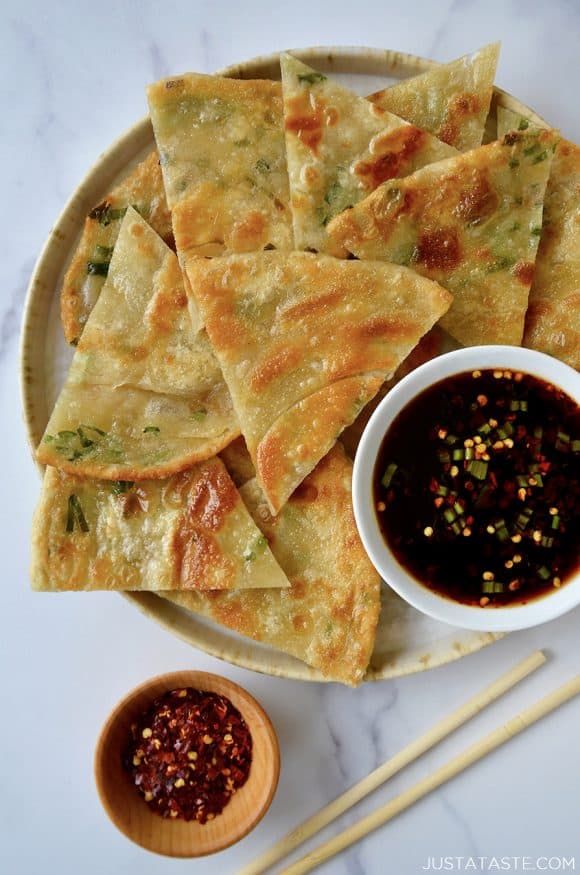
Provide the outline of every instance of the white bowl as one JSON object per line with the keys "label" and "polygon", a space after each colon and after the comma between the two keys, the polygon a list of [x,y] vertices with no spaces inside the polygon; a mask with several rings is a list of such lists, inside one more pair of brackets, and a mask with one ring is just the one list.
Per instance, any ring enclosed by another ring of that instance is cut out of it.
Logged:
{"label": "white bowl", "polygon": [[438,594],[421,583],[402,567],[388,547],[380,530],[374,508],[373,485],[373,472],[382,441],[391,422],[410,401],[429,386],[447,377],[475,369],[508,369],[527,373],[554,384],[580,404],[580,377],[574,369],[547,355],[519,347],[497,345],[465,348],[442,355],[417,368],[398,383],[378,406],[365,429],[356,454],[353,476],[353,505],[358,530],[367,553],[382,578],[404,599],[415,608],[436,619],[462,628],[487,631],[510,631],[530,627],[555,618],[580,604],[580,573],[576,573],[565,585],[527,603],[489,609],[462,604]]}

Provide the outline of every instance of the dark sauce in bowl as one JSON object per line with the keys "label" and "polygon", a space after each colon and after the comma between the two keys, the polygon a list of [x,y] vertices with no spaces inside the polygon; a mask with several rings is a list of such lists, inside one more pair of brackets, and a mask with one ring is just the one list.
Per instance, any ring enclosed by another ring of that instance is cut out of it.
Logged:
{"label": "dark sauce in bowl", "polygon": [[578,404],[562,390],[531,375],[504,369],[465,372],[446,378],[418,394],[395,417],[384,438],[375,464],[373,490],[376,514],[385,541],[399,563],[418,581],[439,594],[461,603],[489,607],[525,603],[564,585],[577,570],[580,523],[580,421]]}

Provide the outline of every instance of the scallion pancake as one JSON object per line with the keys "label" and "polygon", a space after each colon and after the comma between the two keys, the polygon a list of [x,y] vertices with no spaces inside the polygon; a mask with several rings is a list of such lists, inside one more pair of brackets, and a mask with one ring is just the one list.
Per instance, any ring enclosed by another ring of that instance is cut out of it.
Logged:
{"label": "scallion pancake", "polygon": [[118,184],[104,200],[91,211],[85,221],[81,238],[65,275],[61,291],[61,317],[66,341],[76,345],[104,283],[123,216],[129,206],[134,206],[148,223],[169,245],[173,245],[171,217],[166,200],[157,151],[153,151]]}
{"label": "scallion pancake", "polygon": [[[525,346],[553,355],[576,369],[580,368],[580,147],[565,139],[560,139],[553,159],[545,197],[542,229],[533,282],[530,291],[523,342]],[[527,119],[498,106],[498,136],[513,130],[525,130],[531,125]]]}
{"label": "scallion pancake", "polygon": [[256,523],[267,539],[274,555],[290,580],[288,589],[203,594],[190,592],[163,595],[180,605],[254,640],[281,650],[320,670],[326,678],[354,686],[362,680],[372,652],[380,608],[380,580],[361,544],[352,512],[351,495],[352,465],[338,444],[316,467],[276,517],[272,517],[256,481],[251,481],[241,488],[241,493]]}
{"label": "scallion pancake", "polygon": [[500,43],[493,43],[475,52],[443,65],[437,66],[423,74],[407,79],[373,94],[369,98],[374,104],[393,113],[425,130],[429,131],[443,141],[461,151],[470,150],[481,144],[486,120],[489,110],[500,47]]}
{"label": "scallion pancake", "polygon": [[283,52],[281,60],[284,106],[284,120],[295,242],[298,249],[316,250],[339,256],[346,254],[330,240],[326,232],[327,223],[344,209],[357,203],[387,179],[404,176],[425,165],[457,154],[457,150],[438,140],[431,134],[411,125],[389,112],[381,109],[290,55]]}
{"label": "scallion pancake", "polygon": [[222,462],[216,458],[200,464],[166,481],[110,482],[77,477],[50,467],[46,469],[40,501],[34,516],[31,578],[33,589],[48,591],[75,590],[218,590],[288,586],[288,581],[272,555],[266,539],[255,525]]}
{"label": "scallion pancake", "polygon": [[446,287],[454,296],[453,303],[440,325],[464,345],[504,343],[521,344],[529,293],[542,223],[543,199],[557,138],[552,131],[513,132],[505,138],[456,157],[426,167],[403,179],[386,182],[362,202],[338,216],[329,225],[328,232],[338,244],[362,259],[380,259],[406,265]]}
{"label": "scallion pancake", "polygon": [[191,258],[187,264],[188,276],[209,337],[227,383],[256,473],[273,513],[277,513],[294,490],[333,445],[342,430],[350,424],[417,343],[448,308],[452,297],[440,286],[403,267],[376,262],[345,261],[323,255],[267,252],[210,259]]}
{"label": "scallion pancake", "polygon": [[74,355],[70,370],[37,452],[38,461],[81,475],[110,479],[136,480],[167,476],[214,455],[240,433],[228,391],[204,330],[194,330],[188,308],[188,301],[177,257],[131,207],[125,216],[113,254],[106,283],[86,325]]}
{"label": "scallion pancake", "polygon": [[216,255],[225,252],[245,252],[271,247],[288,250],[293,246],[292,230],[282,117],[281,83],[258,80],[240,80],[197,74],[187,74],[176,78],[162,80],[148,87],[150,112],[160,156],[167,198],[171,211],[176,243],[179,255]]}

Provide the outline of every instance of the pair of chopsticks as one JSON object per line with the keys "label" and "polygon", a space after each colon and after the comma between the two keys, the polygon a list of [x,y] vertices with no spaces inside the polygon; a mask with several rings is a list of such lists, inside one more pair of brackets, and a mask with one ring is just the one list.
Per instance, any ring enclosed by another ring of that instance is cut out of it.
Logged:
{"label": "pair of chopsticks", "polygon": [[[513,687],[546,661],[545,653],[536,651],[442,720],[425,733],[317,813],[290,832],[270,849],[239,871],[238,875],[259,875],[273,865],[377,788]],[[332,839],[321,845],[284,870],[280,875],[303,875],[359,840],[409,807],[414,803],[576,695],[580,692],[580,674],[443,765],[434,772],[394,798]]]}

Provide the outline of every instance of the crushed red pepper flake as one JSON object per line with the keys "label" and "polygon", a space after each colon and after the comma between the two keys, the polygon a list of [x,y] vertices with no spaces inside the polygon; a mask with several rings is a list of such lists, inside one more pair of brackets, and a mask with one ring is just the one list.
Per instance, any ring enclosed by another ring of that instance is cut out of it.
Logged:
{"label": "crushed red pepper flake", "polygon": [[205,823],[221,813],[233,794],[245,783],[249,775],[252,757],[252,738],[243,717],[227,698],[218,694],[189,688],[171,690],[155,700],[150,707],[132,726],[123,758],[124,767],[151,810],[163,817],[179,818]]}

